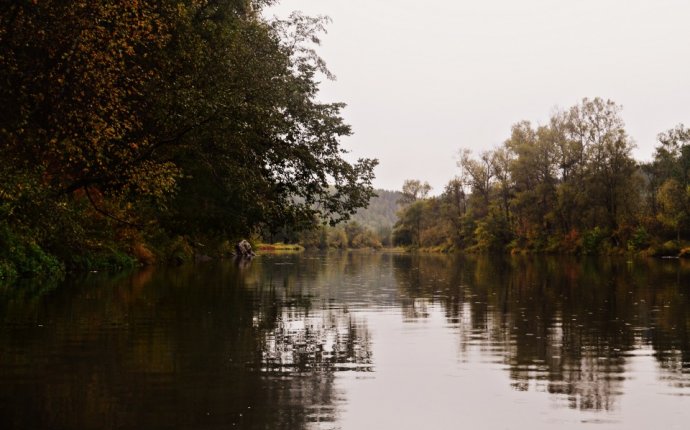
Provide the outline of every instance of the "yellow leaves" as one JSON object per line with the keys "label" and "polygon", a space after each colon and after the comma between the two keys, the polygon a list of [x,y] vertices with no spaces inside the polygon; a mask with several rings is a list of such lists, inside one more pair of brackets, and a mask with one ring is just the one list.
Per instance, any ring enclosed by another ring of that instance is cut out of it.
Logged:
{"label": "yellow leaves", "polygon": [[141,195],[162,198],[173,191],[176,185],[177,180],[181,173],[178,167],[169,162],[163,163],[158,163],[151,161],[147,161],[128,172],[131,189]]}

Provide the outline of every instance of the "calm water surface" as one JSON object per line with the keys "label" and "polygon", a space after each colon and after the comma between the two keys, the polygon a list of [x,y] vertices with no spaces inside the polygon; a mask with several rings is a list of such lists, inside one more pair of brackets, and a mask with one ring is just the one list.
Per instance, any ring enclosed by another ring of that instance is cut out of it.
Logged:
{"label": "calm water surface", "polygon": [[95,274],[60,285],[32,285],[0,288],[0,429],[545,429],[560,428],[633,429],[687,429],[690,422],[690,263],[682,261],[646,261],[484,257],[470,258],[372,253],[261,256],[243,267],[227,262],[114,276]]}

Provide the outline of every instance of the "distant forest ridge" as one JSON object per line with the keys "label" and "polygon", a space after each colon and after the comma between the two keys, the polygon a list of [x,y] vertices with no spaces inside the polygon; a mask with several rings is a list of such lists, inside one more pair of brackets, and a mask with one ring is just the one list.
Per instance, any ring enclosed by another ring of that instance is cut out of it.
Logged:
{"label": "distant forest ridge", "polygon": [[397,214],[401,207],[399,203],[403,194],[399,191],[393,191],[378,189],[375,192],[376,196],[371,198],[367,207],[359,209],[351,218],[351,220],[358,223],[367,228],[377,231],[382,228],[392,228],[398,219]]}

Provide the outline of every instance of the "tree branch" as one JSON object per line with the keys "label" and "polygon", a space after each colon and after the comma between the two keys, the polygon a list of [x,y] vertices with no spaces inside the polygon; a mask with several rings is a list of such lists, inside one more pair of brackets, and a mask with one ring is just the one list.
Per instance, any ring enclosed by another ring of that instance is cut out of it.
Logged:
{"label": "tree branch", "polygon": [[97,212],[106,217],[118,222],[132,227],[140,228],[143,226],[140,224],[135,224],[121,219],[117,217],[98,207],[91,195],[89,191],[88,187],[83,187],[87,197],[91,205]]}

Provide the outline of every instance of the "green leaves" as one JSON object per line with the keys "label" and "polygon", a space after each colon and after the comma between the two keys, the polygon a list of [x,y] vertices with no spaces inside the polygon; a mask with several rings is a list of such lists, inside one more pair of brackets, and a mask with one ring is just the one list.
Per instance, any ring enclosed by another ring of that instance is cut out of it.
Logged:
{"label": "green leaves", "polygon": [[398,243],[426,247],[447,246],[448,240],[458,247],[477,250],[550,251],[564,250],[570,252],[583,245],[578,232],[598,231],[597,240],[616,242],[626,238],[631,225],[637,221],[641,199],[637,164],[631,157],[632,143],[626,134],[620,112],[621,108],[611,100],[587,99],[565,111],[555,113],[547,125],[535,127],[526,120],[513,125],[509,138],[499,147],[473,156],[469,150],[462,150],[459,155],[459,176],[450,181],[443,195],[402,211],[396,230]]}
{"label": "green leaves", "polygon": [[[5,102],[0,108],[0,163],[9,167],[0,173],[5,180],[0,191],[0,212],[12,214],[20,204],[17,196],[48,196],[48,206],[63,207],[64,222],[99,230],[86,218],[97,217],[105,228],[122,229],[159,223],[171,234],[244,236],[259,227],[274,229],[313,223],[314,216],[336,224],[368,203],[376,160],[363,158],[354,163],[346,162],[339,138],[352,132],[341,116],[342,104],[317,102],[318,75],[332,76],[315,50],[328,19],[324,17],[311,18],[295,14],[285,21],[267,22],[261,17],[260,8],[271,1],[211,0],[92,2],[81,0],[74,2],[16,2],[4,9],[0,19],[0,95]],[[15,220],[33,228],[40,224],[38,216],[27,215]],[[16,188],[36,188],[36,192],[17,192]],[[27,165],[36,169],[27,180]]]}

